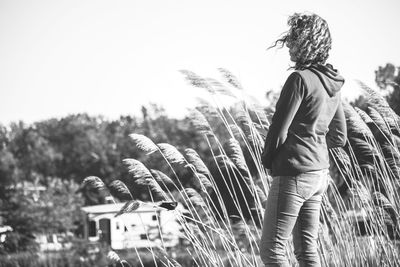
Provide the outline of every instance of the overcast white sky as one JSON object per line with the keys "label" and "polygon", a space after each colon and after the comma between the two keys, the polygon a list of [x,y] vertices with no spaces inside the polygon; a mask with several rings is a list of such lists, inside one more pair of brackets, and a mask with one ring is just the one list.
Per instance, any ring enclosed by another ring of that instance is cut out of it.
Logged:
{"label": "overcast white sky", "polygon": [[359,79],[374,86],[374,69],[389,62],[400,65],[400,39],[398,35],[400,22],[400,4],[399,0],[355,1],[342,0],[330,1],[265,1],[203,0],[199,1],[179,0],[112,1],[96,0],[91,1],[73,0],[64,1],[48,0],[23,1],[17,0],[0,0],[0,123],[7,124],[11,121],[22,120],[29,122],[81,112],[92,114],[102,114],[110,118],[116,118],[122,114],[137,114],[141,107],[150,101],[161,103],[175,117],[184,114],[186,107],[195,104],[194,97],[200,90],[187,85],[178,70],[189,69],[201,75],[219,78],[216,68],[224,67],[236,74],[247,91],[262,99],[267,89],[279,90],[288,75],[289,58],[286,50],[265,50],[286,28],[287,16],[295,12],[309,11],[317,13],[328,21],[333,39],[333,47],[329,61],[348,79],[343,93],[352,96],[357,89],[352,80]]}

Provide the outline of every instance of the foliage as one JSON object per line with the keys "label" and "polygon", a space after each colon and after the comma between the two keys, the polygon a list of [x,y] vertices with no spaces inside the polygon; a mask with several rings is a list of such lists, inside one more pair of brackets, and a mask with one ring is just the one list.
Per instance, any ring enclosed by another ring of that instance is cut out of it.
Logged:
{"label": "foliage", "polygon": [[28,252],[20,252],[20,253],[5,255],[0,255],[0,266],[5,267],[13,267],[17,266],[24,267],[30,267],[37,264],[38,256],[35,254]]}
{"label": "foliage", "polygon": [[72,241],[72,249],[63,251],[51,252],[39,252],[35,253],[29,252],[25,252],[9,253],[5,255],[0,255],[0,266],[9,267],[19,266],[24,267],[29,267],[33,266],[38,267],[80,267],[103,266],[108,266],[109,261],[107,260],[106,255],[109,250],[109,246],[95,245],[92,244],[86,240],[76,239]]}
{"label": "foliage", "polygon": [[79,222],[81,218],[80,213],[80,208],[82,205],[82,198],[75,193],[79,187],[74,181],[63,181],[58,178],[53,178],[49,183],[47,189],[41,192],[27,190],[27,188],[36,188],[31,184],[25,184],[21,186],[16,186],[8,189],[7,193],[9,194],[8,200],[5,204],[3,214],[5,218],[5,224],[12,226],[14,232],[7,235],[4,245],[4,252],[9,253],[28,250],[32,252],[36,250],[32,244],[35,238],[33,233],[56,233],[75,232],[77,228],[76,222]]}
{"label": "foliage", "polygon": [[399,68],[394,65],[388,62],[384,67],[380,66],[375,72],[375,80],[377,84],[385,93],[388,103],[393,110],[400,116],[400,73]]}
{"label": "foliage", "polygon": [[[198,143],[200,136],[191,129],[188,119],[181,120],[167,117],[162,109],[156,105],[151,105],[143,110],[143,119],[127,116],[122,116],[117,120],[109,121],[100,116],[92,117],[86,114],[71,115],[60,119],[50,119],[28,125],[22,122],[12,124],[8,127],[0,126],[0,155],[2,160],[0,164],[0,189],[4,191],[8,187],[24,181],[37,182],[41,185],[47,186],[54,177],[60,177],[64,180],[72,180],[80,184],[86,176],[93,175],[101,177],[108,183],[116,178],[120,179],[128,176],[121,159],[132,157],[143,159],[128,136],[133,132],[145,134],[158,142],[167,142],[178,146],[192,146]],[[95,196],[85,195],[85,204],[93,204],[99,201]],[[157,166],[158,160],[147,163]]]}
{"label": "foliage", "polygon": [[14,232],[8,233],[4,243],[2,243],[0,247],[0,255],[6,255],[12,253],[19,253],[23,252],[23,255],[34,254],[37,250],[38,252],[38,245],[35,241],[35,237],[28,231],[24,230],[20,230]]}

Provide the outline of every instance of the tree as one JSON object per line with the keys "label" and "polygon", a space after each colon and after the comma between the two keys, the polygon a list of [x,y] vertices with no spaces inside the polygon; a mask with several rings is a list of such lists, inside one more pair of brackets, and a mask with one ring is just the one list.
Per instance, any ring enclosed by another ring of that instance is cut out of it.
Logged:
{"label": "tree", "polygon": [[392,63],[387,63],[384,67],[380,66],[375,72],[375,80],[377,84],[383,91],[386,96],[389,105],[399,116],[400,114],[400,67],[396,67]]}
{"label": "tree", "polygon": [[83,199],[80,195],[76,193],[79,187],[74,181],[62,180],[59,178],[51,178],[48,187],[44,189],[37,181],[35,183],[27,182],[8,188],[8,198],[3,207],[4,210],[5,224],[12,226],[14,234],[5,246],[8,253],[12,252],[16,252],[33,248],[34,238],[34,233],[58,233],[75,232],[81,219],[80,209],[83,204]]}

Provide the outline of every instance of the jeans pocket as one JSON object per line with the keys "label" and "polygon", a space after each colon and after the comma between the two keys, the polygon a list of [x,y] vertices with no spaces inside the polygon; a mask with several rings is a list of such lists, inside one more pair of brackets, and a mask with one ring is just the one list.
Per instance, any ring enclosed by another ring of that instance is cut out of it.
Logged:
{"label": "jeans pocket", "polygon": [[318,193],[321,193],[321,196],[325,191],[326,189],[328,184],[326,170],[322,170],[318,171],[314,171],[300,174],[295,177],[296,179],[296,186],[297,192],[302,198],[306,200]]}

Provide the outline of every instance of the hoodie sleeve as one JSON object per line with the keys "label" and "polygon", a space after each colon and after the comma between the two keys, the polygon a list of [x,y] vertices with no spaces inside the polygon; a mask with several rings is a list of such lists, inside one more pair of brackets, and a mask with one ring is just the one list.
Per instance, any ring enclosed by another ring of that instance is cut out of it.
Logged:
{"label": "hoodie sleeve", "polygon": [[342,104],[340,100],[340,95],[339,97],[339,104],[334,116],[330,124],[329,125],[329,130],[326,136],[326,140],[328,148],[342,147],[345,146],[347,137],[347,130],[346,121],[344,113]]}
{"label": "hoodie sleeve", "polygon": [[288,78],[283,87],[279,98],[276,105],[276,109],[271,122],[265,142],[264,149],[262,155],[262,163],[265,168],[270,169],[272,166],[272,162],[281,146],[286,140],[289,127],[293,120],[305,94],[305,86],[300,74],[294,71]]}

